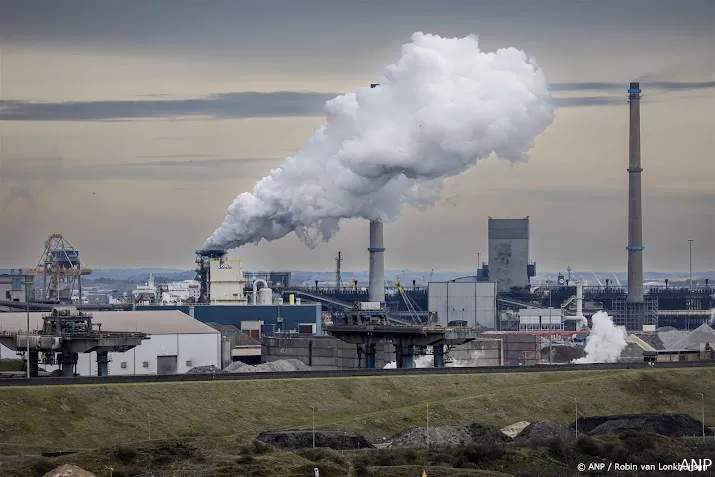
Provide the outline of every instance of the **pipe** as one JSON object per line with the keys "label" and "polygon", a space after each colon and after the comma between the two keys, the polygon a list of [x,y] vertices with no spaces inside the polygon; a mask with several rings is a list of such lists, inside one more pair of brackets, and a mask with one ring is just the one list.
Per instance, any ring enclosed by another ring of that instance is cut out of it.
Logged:
{"label": "pipe", "polygon": [[263,284],[264,287],[267,287],[268,285],[266,281],[262,279],[255,279],[253,283],[252,304],[255,305],[257,304],[257,298],[258,290],[257,286],[259,282]]}
{"label": "pipe", "polygon": [[374,302],[385,302],[384,271],[384,256],[383,223],[376,220],[370,221],[369,244],[368,250],[370,255],[369,260],[369,301]]}
{"label": "pipe", "polygon": [[588,322],[583,314],[583,283],[577,280],[576,285],[576,317],[579,321],[576,322],[576,331],[581,331],[583,325],[587,325]]}
{"label": "pipe", "polygon": [[640,136],[640,96],[641,90],[638,82],[631,82],[628,90],[630,107],[629,146],[629,165],[628,169],[629,177],[628,242],[628,286],[627,303],[639,303],[644,301],[643,282],[643,273],[642,216],[641,189],[641,159]]}

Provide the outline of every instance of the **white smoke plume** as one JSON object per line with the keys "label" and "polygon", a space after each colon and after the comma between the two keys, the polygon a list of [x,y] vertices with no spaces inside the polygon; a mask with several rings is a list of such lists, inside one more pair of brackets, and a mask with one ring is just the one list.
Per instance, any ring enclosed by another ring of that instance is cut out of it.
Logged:
{"label": "white smoke plume", "polygon": [[625,327],[615,325],[611,317],[606,313],[601,311],[593,315],[592,320],[592,330],[586,340],[585,349],[585,356],[572,362],[578,364],[601,363],[607,363],[616,362],[627,345],[627,334]]}
{"label": "white smoke plume", "polygon": [[205,242],[205,249],[228,249],[263,240],[274,241],[294,231],[307,246],[314,247],[319,237],[327,241],[338,231],[340,219],[351,218],[391,221],[398,217],[404,204],[427,206],[439,201],[442,179],[460,174],[491,154],[513,161],[523,161],[537,136],[553,121],[554,115],[547,79],[541,68],[522,51],[512,48],[500,49],[493,53],[481,52],[475,35],[462,38],[445,38],[415,32],[396,63],[385,68],[376,88],[365,87],[325,102],[326,124],[318,129],[298,153],[257,183],[252,193],[242,193],[232,203],[222,224]]}

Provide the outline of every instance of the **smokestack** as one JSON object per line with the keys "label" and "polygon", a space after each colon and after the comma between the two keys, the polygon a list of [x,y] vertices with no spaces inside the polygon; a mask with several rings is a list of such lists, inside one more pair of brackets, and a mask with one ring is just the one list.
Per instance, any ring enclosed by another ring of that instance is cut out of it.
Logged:
{"label": "smokestack", "polygon": [[369,301],[374,302],[385,302],[384,272],[384,258],[383,225],[382,221],[370,221],[369,244],[368,250],[370,254],[369,261]]}
{"label": "smokestack", "polygon": [[644,298],[643,285],[643,260],[642,253],[644,248],[642,242],[642,214],[641,191],[641,174],[640,129],[640,96],[641,90],[638,82],[631,82],[628,90],[630,107],[629,168],[629,199],[628,234],[628,290],[627,303],[643,302]]}

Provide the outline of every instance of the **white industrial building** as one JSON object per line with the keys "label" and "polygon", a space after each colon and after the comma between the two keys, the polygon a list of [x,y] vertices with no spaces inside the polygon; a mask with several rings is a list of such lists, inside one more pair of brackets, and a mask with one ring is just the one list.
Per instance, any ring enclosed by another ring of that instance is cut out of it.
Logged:
{"label": "white industrial building", "polygon": [[247,304],[247,299],[244,292],[244,286],[246,281],[243,275],[242,264],[241,260],[221,258],[221,259],[210,259],[210,299],[212,304],[232,305],[243,305]]}
{"label": "white industrial building", "polygon": [[[132,332],[136,331],[150,334],[149,338],[133,349],[122,353],[109,353],[109,375],[183,374],[193,367],[213,365],[221,368],[221,337],[220,332],[180,311],[170,310],[159,310],[155,311],[126,311],[92,312],[93,323],[101,324],[101,331]],[[0,313],[0,331],[26,331],[27,313],[12,313]],[[96,352],[79,354],[77,365],[77,374],[84,376],[96,376],[98,371]],[[30,329],[37,330],[42,328],[44,313],[32,312],[30,316]],[[0,359],[18,359],[16,352],[0,345]],[[58,367],[40,364],[40,367],[50,372]]]}
{"label": "white industrial building", "polygon": [[554,308],[523,308],[518,311],[519,321],[519,329],[523,331],[530,330],[559,330],[563,329],[562,310]]}
{"label": "white industrial building", "polygon": [[429,282],[428,287],[428,311],[437,313],[437,323],[442,326],[447,326],[450,322],[459,321],[466,322],[466,326],[473,326],[480,325],[492,330],[496,329],[496,284],[491,282],[476,282],[476,277],[468,277],[447,282]]}

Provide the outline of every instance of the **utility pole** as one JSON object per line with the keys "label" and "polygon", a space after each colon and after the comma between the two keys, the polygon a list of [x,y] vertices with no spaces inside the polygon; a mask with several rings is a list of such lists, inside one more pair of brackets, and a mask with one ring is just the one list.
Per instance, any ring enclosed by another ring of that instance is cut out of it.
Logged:
{"label": "utility pole", "polygon": [[338,254],[335,260],[336,260],[336,288],[338,292],[340,291],[342,282],[341,271],[341,263],[343,259],[342,258],[341,253],[342,252],[338,251]]}
{"label": "utility pole", "polygon": [[692,290],[692,245],[694,241],[693,239],[688,239],[689,245],[689,290]]}
{"label": "utility pole", "polygon": [[[549,301],[549,328],[551,327],[552,319],[552,303],[551,280],[548,280],[547,283],[548,287]],[[550,335],[549,344],[549,364],[553,364],[553,335]]]}

